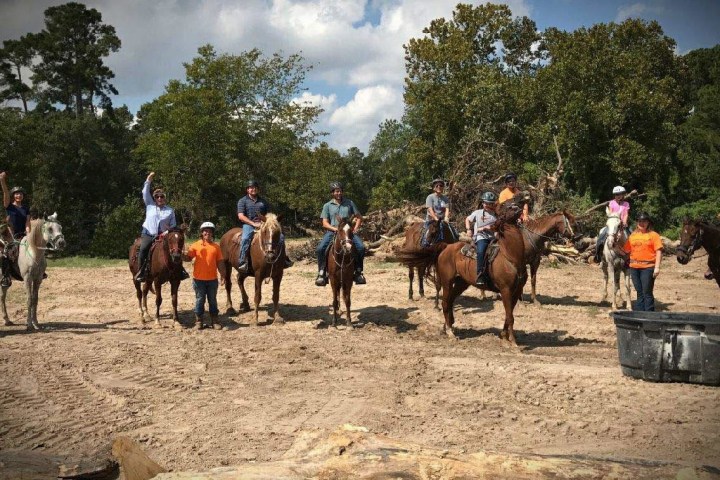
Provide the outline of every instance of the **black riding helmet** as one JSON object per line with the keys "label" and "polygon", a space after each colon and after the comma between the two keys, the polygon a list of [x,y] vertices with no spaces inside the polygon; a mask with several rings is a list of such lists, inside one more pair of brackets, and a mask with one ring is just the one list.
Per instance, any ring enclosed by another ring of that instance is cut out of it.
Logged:
{"label": "black riding helmet", "polygon": [[648,213],[646,212],[640,212],[637,218],[637,221],[646,220],[652,224],[652,219]]}
{"label": "black riding helmet", "polygon": [[26,194],[25,189],[19,186],[14,186],[10,191],[10,195],[14,195],[16,193],[21,193],[24,195]]}
{"label": "black riding helmet", "polygon": [[446,181],[440,178],[437,178],[433,180],[431,184],[431,187],[434,188],[436,184],[441,184],[444,188]]}
{"label": "black riding helmet", "polygon": [[504,179],[505,183],[507,183],[513,180],[517,181],[517,175],[513,172],[509,172],[505,175]]}
{"label": "black riding helmet", "polygon": [[330,193],[333,193],[336,189],[343,190],[344,190],[343,187],[342,183],[338,181],[334,181],[330,183]]}
{"label": "black riding helmet", "polygon": [[260,187],[259,183],[255,180],[253,179],[249,179],[246,184],[246,188],[254,187],[258,188]]}

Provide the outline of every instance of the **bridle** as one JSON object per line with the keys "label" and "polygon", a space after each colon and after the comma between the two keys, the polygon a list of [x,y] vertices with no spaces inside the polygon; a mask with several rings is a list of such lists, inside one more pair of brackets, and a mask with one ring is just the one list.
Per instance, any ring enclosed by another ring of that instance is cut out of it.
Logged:
{"label": "bridle", "polygon": [[694,235],[691,243],[689,247],[683,245],[679,245],[676,249],[678,251],[685,254],[689,257],[691,257],[695,251],[702,246],[703,236],[703,228],[696,225],[697,231]]}
{"label": "bridle", "polygon": [[[340,229],[336,232],[333,244],[333,259],[336,265],[340,267],[340,276],[342,279],[344,268],[349,267],[354,262],[353,249],[354,248],[351,235],[351,228],[349,224],[345,224],[342,230],[345,232],[345,239],[340,238]],[[337,261],[339,257],[341,261]]]}
{"label": "bridle", "polygon": [[[265,262],[271,265],[276,263],[280,257],[279,250],[279,242],[272,242],[273,234],[272,227],[265,222],[263,224],[259,229],[260,239],[261,248],[265,257]],[[268,255],[272,254],[276,249],[278,253],[272,261],[268,261]],[[266,241],[264,238],[264,233],[268,230],[270,230],[269,240]]]}

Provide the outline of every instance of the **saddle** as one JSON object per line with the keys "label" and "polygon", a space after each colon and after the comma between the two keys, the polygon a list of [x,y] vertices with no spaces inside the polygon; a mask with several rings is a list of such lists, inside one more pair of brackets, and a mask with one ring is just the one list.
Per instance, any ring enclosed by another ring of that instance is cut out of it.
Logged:
{"label": "saddle", "polygon": [[[499,252],[499,246],[497,239],[493,239],[487,248],[485,255],[483,268],[483,272],[482,276],[484,280],[486,290],[496,291],[493,282],[489,275],[489,266],[497,256]],[[460,251],[461,254],[466,257],[477,261],[477,253],[473,244],[464,244]]]}

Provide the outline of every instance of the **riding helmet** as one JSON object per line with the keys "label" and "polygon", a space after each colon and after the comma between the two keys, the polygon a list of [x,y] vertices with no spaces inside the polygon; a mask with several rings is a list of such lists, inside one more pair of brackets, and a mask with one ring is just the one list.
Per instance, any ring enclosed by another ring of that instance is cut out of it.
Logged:
{"label": "riding helmet", "polygon": [[259,183],[255,180],[253,179],[249,179],[246,184],[246,188],[254,187],[258,188],[260,187]]}
{"label": "riding helmet", "polygon": [[212,222],[207,221],[203,223],[202,223],[200,227],[200,232],[201,232],[206,229],[210,229],[214,231],[216,227],[215,226]]}
{"label": "riding helmet", "polygon": [[651,223],[653,223],[651,218],[649,214],[646,212],[640,212],[637,218],[637,221],[646,220]]}
{"label": "riding helmet", "polygon": [[624,194],[627,192],[623,186],[615,186],[612,191],[613,195]]}
{"label": "riding helmet", "polygon": [[14,186],[10,191],[10,195],[14,195],[16,193],[22,193],[23,195],[27,193],[25,191],[22,187],[18,186]]}
{"label": "riding helmet", "polygon": [[437,178],[433,180],[431,185],[433,189],[434,188],[436,184],[441,184],[444,188],[445,184],[445,180],[444,180],[440,178]]}
{"label": "riding helmet", "polygon": [[498,198],[497,199],[497,195],[494,192],[488,191],[484,193],[483,194],[481,198],[483,203],[496,203]]}
{"label": "riding helmet", "polygon": [[334,181],[330,183],[330,191],[332,194],[335,190],[339,189],[340,190],[344,190],[343,187],[342,183],[338,181]]}
{"label": "riding helmet", "polygon": [[507,183],[513,180],[517,181],[517,175],[513,172],[509,172],[505,175],[504,179],[505,183]]}

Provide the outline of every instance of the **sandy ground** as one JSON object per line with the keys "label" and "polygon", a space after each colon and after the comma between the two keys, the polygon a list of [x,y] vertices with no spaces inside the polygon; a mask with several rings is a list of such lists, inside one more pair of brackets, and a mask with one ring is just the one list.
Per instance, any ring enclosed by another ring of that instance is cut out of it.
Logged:
{"label": "sandy ground", "polygon": [[[311,432],[328,432],[345,423],[365,426],[373,432],[458,453],[481,450],[522,453],[583,455],[617,459],[645,459],[720,467],[720,388],[686,384],[655,384],[623,377],[618,364],[615,329],[607,305],[598,305],[603,276],[596,266],[540,267],[538,289],[543,306],[521,305],[515,310],[519,348],[512,348],[498,338],[503,316],[501,301],[480,300],[478,290],[470,289],[456,305],[460,340],[454,342],[441,334],[442,316],[427,299],[407,300],[406,271],[398,265],[368,260],[366,285],[353,288],[353,330],[326,328],[331,289],[313,286],[314,266],[298,264],[287,272],[280,293],[285,326],[248,327],[251,313],[238,318],[220,317],[229,328],[221,331],[171,328],[168,290],[161,312],[164,328],[139,328],[134,288],[127,267],[86,269],[51,268],[40,293],[39,319],[44,330],[28,334],[24,329],[25,291],[17,283],[9,290],[9,313],[18,326],[0,327],[0,451],[32,451],[55,455],[88,455],[106,448],[116,434],[126,434],[140,442],[152,458],[173,471],[280,459],[298,437]],[[674,311],[719,312],[720,292],[716,284],[702,279],[706,257],[682,267],[670,256],[655,289],[662,309]],[[181,321],[192,324],[192,286],[185,281],[180,289]],[[270,287],[265,285],[261,319],[266,319]],[[235,289],[232,296],[237,307],[239,295]],[[224,312],[224,290],[219,302]]]}

